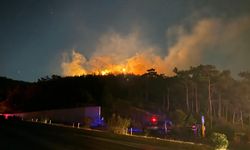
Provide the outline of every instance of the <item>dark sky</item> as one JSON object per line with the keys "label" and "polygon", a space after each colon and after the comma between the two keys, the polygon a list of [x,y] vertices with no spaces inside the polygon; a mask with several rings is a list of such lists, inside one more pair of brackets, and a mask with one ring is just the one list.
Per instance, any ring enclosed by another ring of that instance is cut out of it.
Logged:
{"label": "dark sky", "polygon": [[[248,25],[250,13],[250,1],[245,0],[151,0],[91,0],[87,1],[83,0],[1,0],[0,5],[0,75],[19,80],[31,81],[35,81],[39,78],[48,75],[57,74],[62,75],[62,70],[61,66],[63,53],[70,53],[74,48],[88,59],[96,52],[97,46],[102,36],[110,32],[114,32],[124,37],[135,30],[139,30],[141,41],[158,48],[157,54],[164,57],[171,46],[176,45],[181,37],[170,39],[166,36],[167,30],[177,26],[184,26],[186,34],[192,36],[191,32],[198,22],[204,18],[212,18],[220,19],[220,26],[228,26],[228,30],[224,31],[223,34],[228,35],[224,32],[230,32],[229,29],[241,28],[241,25],[237,25],[237,21],[242,22]],[[213,53],[207,49],[212,49],[208,46],[202,46],[202,56],[200,61],[195,63],[211,63],[217,65],[222,68],[233,70],[239,66],[245,66],[241,69],[248,69],[250,64],[247,57],[241,57],[249,54],[246,49],[250,51],[248,43],[250,43],[248,34],[241,35],[243,33],[249,33],[249,28],[244,27],[240,33],[233,34],[231,39],[220,41],[220,44],[216,43],[213,48],[220,49],[235,46],[235,49],[241,48],[242,50],[238,52],[236,62],[228,60],[227,56],[231,56],[235,53],[234,49],[228,52],[220,51],[218,57]],[[243,37],[240,41],[230,46],[226,44],[238,37]],[[231,68],[229,61],[237,65]]]}

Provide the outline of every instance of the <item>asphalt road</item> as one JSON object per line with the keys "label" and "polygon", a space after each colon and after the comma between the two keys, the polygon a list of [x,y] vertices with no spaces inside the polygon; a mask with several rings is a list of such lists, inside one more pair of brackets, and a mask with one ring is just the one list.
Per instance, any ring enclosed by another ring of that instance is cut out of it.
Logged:
{"label": "asphalt road", "polygon": [[156,150],[187,149],[194,149],[194,145],[186,145],[178,144],[178,147],[174,146],[177,144],[172,145],[159,143],[157,141],[147,142],[150,140],[141,140],[137,138],[117,135],[112,134],[104,132],[90,131],[79,129],[68,128],[48,125],[36,123],[22,122],[0,122],[0,149],[7,150],[25,149],[40,150],[52,149],[53,150],[81,150],[85,149],[92,150],[99,150],[97,149],[106,150],[132,150],[136,149],[151,150]]}

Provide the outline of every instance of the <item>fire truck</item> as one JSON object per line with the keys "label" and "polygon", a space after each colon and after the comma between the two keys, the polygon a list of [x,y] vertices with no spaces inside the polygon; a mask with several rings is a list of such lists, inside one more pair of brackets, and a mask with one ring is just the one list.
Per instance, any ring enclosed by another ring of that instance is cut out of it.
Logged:
{"label": "fire truck", "polygon": [[158,115],[153,115],[148,118],[148,119],[145,123],[144,128],[144,132],[148,133],[152,135],[165,135],[169,134],[169,131],[170,133],[173,125],[171,120],[164,118],[162,118]]}

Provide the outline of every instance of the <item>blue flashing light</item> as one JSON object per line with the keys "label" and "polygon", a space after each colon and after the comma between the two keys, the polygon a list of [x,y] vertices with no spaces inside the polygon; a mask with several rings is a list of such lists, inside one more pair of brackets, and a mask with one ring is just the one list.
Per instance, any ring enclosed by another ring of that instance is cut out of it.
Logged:
{"label": "blue flashing light", "polygon": [[202,124],[206,123],[205,122],[205,119],[203,115],[201,117]]}

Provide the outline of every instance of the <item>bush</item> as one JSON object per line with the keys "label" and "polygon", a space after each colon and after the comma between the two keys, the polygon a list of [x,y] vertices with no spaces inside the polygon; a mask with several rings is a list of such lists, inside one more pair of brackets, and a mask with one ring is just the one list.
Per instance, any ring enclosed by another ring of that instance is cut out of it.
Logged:
{"label": "bush", "polygon": [[185,120],[187,116],[182,110],[178,109],[176,110],[170,114],[171,117],[174,123],[175,124],[177,125],[175,126],[183,126],[185,124]]}
{"label": "bush", "polygon": [[214,147],[216,149],[224,149],[226,150],[229,144],[229,143],[225,134],[221,134],[221,133],[214,132],[214,134],[213,132],[210,138],[211,142],[211,143]]}
{"label": "bush", "polygon": [[126,134],[129,126],[130,126],[131,120],[129,119],[123,118],[118,115],[113,114],[111,119],[109,119],[107,124],[108,126],[108,128],[111,132],[119,134]]}
{"label": "bush", "polygon": [[248,143],[250,138],[248,133],[243,134],[240,138],[240,141],[243,143]]}
{"label": "bush", "polygon": [[189,114],[185,119],[185,124],[190,126],[191,125],[192,125],[197,122],[197,121],[192,114]]}
{"label": "bush", "polygon": [[218,124],[214,126],[211,132],[211,133],[213,132],[217,132],[222,133],[226,135],[228,140],[231,141],[233,141],[235,137],[235,130],[233,126],[228,123],[222,122],[218,122]]}
{"label": "bush", "polygon": [[88,128],[90,128],[92,120],[92,118],[88,117],[84,117],[83,120],[83,127]]}

